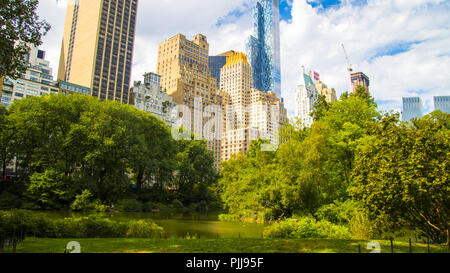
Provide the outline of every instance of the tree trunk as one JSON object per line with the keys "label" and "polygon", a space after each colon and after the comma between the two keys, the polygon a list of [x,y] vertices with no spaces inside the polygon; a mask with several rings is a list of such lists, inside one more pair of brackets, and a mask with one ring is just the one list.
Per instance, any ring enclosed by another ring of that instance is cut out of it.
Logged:
{"label": "tree trunk", "polygon": [[450,228],[447,228],[446,232],[447,238],[447,246],[449,246],[450,248]]}

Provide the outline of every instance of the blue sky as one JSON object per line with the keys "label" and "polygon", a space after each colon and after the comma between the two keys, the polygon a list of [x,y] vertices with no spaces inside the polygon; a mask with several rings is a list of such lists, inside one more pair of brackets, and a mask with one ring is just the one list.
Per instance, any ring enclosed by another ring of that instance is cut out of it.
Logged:
{"label": "blue sky", "polygon": [[[400,110],[402,96],[419,96],[423,98],[425,112],[433,110],[432,97],[439,95],[450,95],[450,29],[448,21],[450,10],[449,0],[311,0],[280,0],[281,36],[282,92],[289,113],[293,115],[295,103],[295,88],[301,73],[301,67],[319,72],[323,82],[337,91],[338,95],[350,89],[350,84],[345,57],[341,46],[343,42],[355,71],[361,71],[370,77],[371,85],[370,90],[382,110]],[[184,34],[189,38],[198,33],[206,34],[210,46],[210,54],[215,55],[231,49],[239,51],[245,51],[245,41],[252,31],[251,9],[255,0],[166,0],[162,1],[150,0],[139,0],[135,48],[133,62],[132,80],[141,80],[142,74],[156,70],[158,44],[178,33]],[[38,14],[47,19],[53,28],[45,37],[42,49],[47,51],[47,57],[55,75],[57,71],[67,0],[40,0]]]}

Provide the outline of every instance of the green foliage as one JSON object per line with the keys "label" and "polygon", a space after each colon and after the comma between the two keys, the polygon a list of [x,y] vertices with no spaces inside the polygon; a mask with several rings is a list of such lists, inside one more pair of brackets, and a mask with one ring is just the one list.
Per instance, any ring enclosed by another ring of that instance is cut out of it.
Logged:
{"label": "green foliage", "polygon": [[367,133],[368,126],[379,118],[375,105],[368,102],[368,98],[353,96],[343,96],[341,101],[327,103],[322,97],[316,105],[316,110],[313,114],[316,120],[310,128],[302,128],[300,124],[289,124],[283,127],[281,134],[283,142],[276,152],[262,152],[260,148],[262,141],[254,142],[247,153],[234,156],[231,160],[222,164],[219,183],[223,192],[222,198],[230,214],[240,217],[244,215],[263,215],[264,221],[279,220],[291,216],[295,213],[303,215],[308,214],[315,214],[320,207],[335,202],[343,202],[349,198],[348,190],[351,180],[351,173],[354,166],[354,157],[358,146]]}
{"label": "green foliage", "polygon": [[356,201],[349,199],[344,202],[336,201],[333,203],[325,205],[319,208],[315,214],[315,217],[320,220],[326,220],[336,224],[349,224],[351,220],[355,217],[358,212],[359,205]]}
{"label": "green foliage", "polygon": [[227,214],[219,214],[218,219],[220,220],[218,221],[225,222],[236,222],[240,221],[239,217],[235,215]]}
{"label": "green foliage", "polygon": [[127,222],[119,222],[97,216],[92,216],[77,218],[50,219],[41,214],[28,212],[28,211],[13,210],[11,211],[0,211],[0,234],[5,235],[19,234],[44,238],[115,238],[126,237],[145,238],[158,237],[163,231],[163,229],[150,220],[134,220]]}
{"label": "green foliage", "polygon": [[140,201],[133,199],[121,199],[123,200],[119,200],[116,204],[116,209],[123,212],[138,212],[142,211],[143,207],[142,203]]}
{"label": "green foliage", "polygon": [[352,190],[353,195],[360,200],[369,213],[369,217],[375,220],[378,229],[387,232],[395,232],[406,225],[413,229],[418,229],[435,241],[445,241],[445,236],[449,241],[450,197],[449,169],[450,133],[450,115],[439,112],[435,112],[420,119],[416,119],[409,123],[400,123],[397,115],[386,115],[380,123],[373,124],[364,144],[359,149],[356,157],[353,178],[354,184]]}
{"label": "green foliage", "polygon": [[133,220],[128,223],[128,229],[126,235],[127,237],[142,238],[155,238],[160,237],[163,233],[163,228],[159,226],[153,222],[149,220]]}
{"label": "green foliage", "polygon": [[[72,204],[74,210],[107,210],[106,204],[113,204],[122,199],[136,199],[140,202],[149,202],[169,204],[176,198],[185,205],[195,204],[201,210],[208,210],[211,204],[217,205],[218,200],[217,187],[217,174],[213,166],[213,155],[207,149],[204,141],[176,141],[172,139],[169,128],[160,120],[145,111],[141,111],[131,106],[111,101],[101,101],[93,97],[77,94],[70,95],[54,94],[40,97],[31,97],[16,101],[7,109],[0,106],[0,156],[3,171],[13,158],[17,158],[18,177],[14,180],[23,188],[12,191],[1,186],[0,190],[5,190],[20,197],[28,207],[33,206],[43,209],[69,208]],[[78,194],[87,189],[93,195],[87,198]],[[177,188],[175,192],[168,191],[169,187]],[[142,210],[135,207],[130,210],[137,211]],[[86,199],[93,200],[91,206]],[[132,190],[131,185],[137,186]]]}
{"label": "green foliage", "polygon": [[352,235],[347,227],[335,225],[325,220],[321,221],[317,221],[312,217],[304,217],[299,219],[286,219],[280,222],[275,223],[265,228],[264,233],[264,238],[288,238],[293,239],[316,238],[343,239],[351,239]]}
{"label": "green foliage", "polygon": [[91,211],[104,212],[109,211],[109,207],[107,205],[103,205],[100,200],[92,200],[93,194],[88,190],[83,190],[81,194],[77,195],[76,196],[74,201],[71,205],[71,210],[76,211]]}
{"label": "green foliage", "polygon": [[29,52],[29,48],[28,44],[32,44],[38,47],[41,43],[42,38],[50,29],[50,25],[43,20],[40,20],[36,13],[39,1],[37,0],[9,0],[7,1],[0,1],[0,29],[2,30],[0,33],[0,78],[4,76],[8,76],[13,78],[17,78],[26,71],[28,64],[26,56]]}

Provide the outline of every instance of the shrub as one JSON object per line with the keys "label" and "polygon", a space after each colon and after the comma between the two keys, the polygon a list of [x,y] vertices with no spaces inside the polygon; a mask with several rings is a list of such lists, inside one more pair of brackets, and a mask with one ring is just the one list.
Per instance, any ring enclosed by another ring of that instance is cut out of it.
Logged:
{"label": "shrub", "polygon": [[172,205],[174,208],[183,209],[184,207],[183,203],[179,200],[177,199],[176,199],[172,201]]}
{"label": "shrub", "polygon": [[342,239],[349,239],[352,237],[350,232],[348,228],[344,226],[335,225],[328,221],[317,221],[312,217],[305,217],[298,219],[287,219],[277,223],[275,223],[268,227],[264,228],[264,237],[269,238],[293,238],[297,239],[310,238],[319,238]]}
{"label": "shrub", "polygon": [[0,209],[16,209],[21,207],[22,203],[21,199],[16,195],[13,194],[9,192],[3,192],[0,196]]}
{"label": "shrub", "polygon": [[126,233],[127,238],[128,237],[141,238],[148,238],[159,237],[163,232],[163,228],[159,226],[153,222],[149,220],[131,220],[128,224],[128,229]]}
{"label": "shrub", "polygon": [[86,211],[91,209],[92,208],[91,199],[93,195],[92,194],[89,190],[83,190],[81,194],[77,195],[76,196],[74,201],[71,206],[71,209],[75,211]]}
{"label": "shrub", "polygon": [[239,216],[235,215],[227,214],[220,214],[218,217],[219,221],[226,222],[238,222],[240,221]]}
{"label": "shrub", "polygon": [[366,213],[362,210],[358,210],[355,214],[355,216],[351,219],[350,224],[350,228],[356,239],[365,240],[369,240],[373,238],[374,236],[374,222],[370,220],[368,214]]}
{"label": "shrub", "polygon": [[316,218],[320,220],[326,220],[336,224],[348,224],[355,215],[358,208],[358,203],[352,200],[348,200],[344,202],[335,201],[337,202],[331,204],[325,205],[319,208],[315,214]]}
{"label": "shrub", "polygon": [[116,207],[119,211],[126,212],[141,212],[143,207],[142,203],[139,201],[135,199],[122,199],[117,202]]}

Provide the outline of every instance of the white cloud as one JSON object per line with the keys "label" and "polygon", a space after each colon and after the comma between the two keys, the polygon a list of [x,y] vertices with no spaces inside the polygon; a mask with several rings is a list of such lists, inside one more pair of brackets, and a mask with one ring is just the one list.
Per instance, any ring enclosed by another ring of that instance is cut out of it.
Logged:
{"label": "white cloud", "polygon": [[[293,0],[292,23],[281,23],[283,96],[291,113],[294,106],[294,88],[301,71],[299,66],[304,65],[307,69],[320,71],[321,78],[329,87],[334,87],[341,93],[350,89],[350,82],[344,53],[340,43],[344,43],[354,68],[365,73],[371,80],[371,93],[379,102],[382,110],[401,109],[401,97],[419,95],[424,98],[427,110],[432,110],[431,101],[433,95],[450,95],[450,39],[450,32],[448,25],[449,3],[444,1],[368,1],[367,5],[353,6],[347,3],[339,7],[320,12],[309,5],[303,0]],[[405,52],[391,56],[376,56],[380,49],[387,48],[392,50],[401,45],[407,45],[411,48]],[[417,44],[409,44],[413,42],[421,42]]]}
{"label": "white cloud", "polygon": [[[366,5],[351,5],[349,0],[337,7],[320,12],[307,4],[305,0],[288,0],[292,5],[292,20],[281,22],[282,93],[290,114],[294,109],[294,90],[303,64],[307,69],[320,71],[322,80],[330,87],[336,88],[339,94],[350,89],[350,83],[346,62],[341,43],[344,43],[355,69],[362,71],[371,78],[371,92],[380,103],[383,109],[401,109],[401,96],[421,95],[430,111],[432,95],[450,95],[450,30],[448,26],[448,17],[450,6],[449,1],[415,0],[368,0]],[[179,33],[183,33],[189,38],[198,33],[205,34],[208,38],[211,54],[217,54],[231,49],[243,51],[246,38],[250,35],[252,22],[250,11],[254,1],[242,0],[139,0],[138,15],[132,80],[140,80],[143,73],[156,70],[157,54],[157,44]],[[52,25],[52,30],[45,38],[42,48],[47,51],[47,56],[56,73],[59,61],[60,48],[65,16],[65,1],[58,5],[56,0],[41,0],[38,13]],[[382,51],[393,50],[399,44],[405,46],[405,52],[391,56],[376,56]]]}

